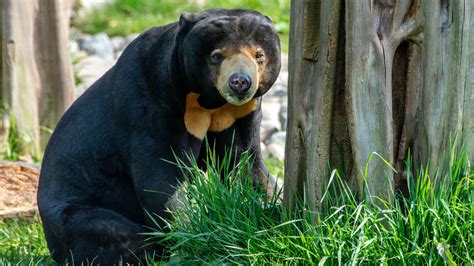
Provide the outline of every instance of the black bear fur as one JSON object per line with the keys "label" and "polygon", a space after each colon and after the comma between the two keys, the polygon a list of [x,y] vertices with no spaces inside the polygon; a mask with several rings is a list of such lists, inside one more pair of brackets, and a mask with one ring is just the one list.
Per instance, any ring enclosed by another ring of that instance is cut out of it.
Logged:
{"label": "black bear fur", "polygon": [[179,22],[149,29],[134,40],[125,50],[115,65],[78,98],[60,120],[46,148],[41,171],[38,195],[38,204],[48,246],[55,261],[62,263],[66,261],[77,263],[91,261],[105,265],[115,264],[120,261],[136,263],[138,259],[143,259],[145,252],[162,251],[156,246],[145,246],[143,232],[155,226],[145,212],[154,213],[164,218],[170,218],[164,206],[182,178],[176,166],[165,161],[173,161],[176,155],[184,160],[187,152],[198,158],[206,157],[202,136],[190,133],[184,119],[187,108],[187,96],[193,93],[202,108],[212,110],[229,104],[216,88],[220,67],[210,63],[209,56],[216,49],[236,51],[245,46],[248,52],[257,49],[264,54],[263,63],[258,64],[258,88],[252,99],[256,106],[242,117],[237,115],[231,124],[214,132],[206,132],[207,139],[221,156],[229,146],[240,151],[248,150],[253,153],[256,159],[253,166],[255,178],[264,182],[268,176],[268,171],[264,165],[260,152],[259,130],[261,117],[261,96],[274,84],[280,69],[280,42],[270,19],[255,11],[239,10],[210,10],[196,14],[184,13]]}

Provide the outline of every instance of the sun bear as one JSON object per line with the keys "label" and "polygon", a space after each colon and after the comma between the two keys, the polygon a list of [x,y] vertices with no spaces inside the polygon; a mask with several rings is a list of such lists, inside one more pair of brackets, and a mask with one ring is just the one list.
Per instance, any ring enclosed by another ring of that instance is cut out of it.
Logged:
{"label": "sun bear", "polygon": [[259,132],[261,117],[261,97],[276,81],[280,68],[280,41],[270,18],[254,11],[244,10],[219,10],[205,11],[197,14],[185,13],[180,16],[179,22],[147,30],[134,40],[125,50],[115,65],[78,98],[60,120],[46,148],[41,170],[38,193],[38,205],[48,246],[54,260],[60,263],[88,261],[110,265],[119,261],[128,262],[142,257],[145,251],[155,250],[153,246],[144,246],[145,235],[140,234],[154,225],[147,213],[154,213],[164,218],[170,218],[165,205],[183,176],[177,166],[168,162],[179,158],[185,160],[188,153],[199,159],[206,157],[205,138],[221,157],[229,146],[238,151],[250,151],[256,160],[251,171],[256,181],[267,183],[268,171],[261,158]]}

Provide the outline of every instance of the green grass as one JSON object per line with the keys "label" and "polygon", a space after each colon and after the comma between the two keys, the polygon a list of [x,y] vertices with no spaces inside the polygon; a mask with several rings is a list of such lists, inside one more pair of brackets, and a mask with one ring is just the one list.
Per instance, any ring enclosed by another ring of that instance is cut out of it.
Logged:
{"label": "green grass", "polygon": [[0,265],[8,264],[8,263],[24,265],[47,265],[53,263],[48,251],[41,224],[39,221],[35,221],[17,220],[12,220],[0,221]]}
{"label": "green grass", "polygon": [[[23,131],[19,130],[16,123],[16,119],[12,112],[10,112],[10,108],[2,102],[0,102],[0,118],[5,124],[4,133],[6,133],[0,144],[0,159],[5,160],[14,161],[18,161],[24,157],[35,162],[41,161],[41,156],[42,152],[38,150],[35,146],[34,140],[32,134],[27,131]],[[44,127],[40,127],[40,129],[49,132],[51,131]]]}
{"label": "green grass", "polygon": [[281,179],[283,179],[284,175],[284,162],[274,157],[270,156],[264,159],[265,164],[269,170],[270,174],[275,177]]}
{"label": "green grass", "polygon": [[[297,264],[322,263],[328,265],[342,264],[425,265],[474,265],[474,243],[473,239],[474,225],[474,173],[469,164],[466,151],[462,149],[451,153],[449,159],[439,166],[436,174],[430,176],[423,167],[415,170],[409,158],[407,162],[409,191],[407,198],[396,194],[396,201],[381,208],[376,204],[357,200],[335,171],[332,175],[322,201],[323,210],[316,214],[308,211],[303,203],[296,209],[290,212],[275,199],[267,200],[265,193],[254,190],[249,174],[251,158],[245,153],[238,167],[231,167],[230,156],[219,163],[214,157],[210,156],[208,168],[204,171],[193,165],[189,166],[180,165],[187,176],[193,178],[193,183],[184,187],[185,197],[181,198],[181,205],[173,214],[175,219],[168,223],[169,233],[154,232],[149,235],[151,241],[159,241],[170,247],[170,257],[163,261],[150,262],[156,264],[163,264],[167,261],[171,264]],[[45,264],[51,263],[39,222],[8,221],[0,223],[0,263]],[[275,163],[273,167],[279,171],[281,164]],[[313,222],[312,217],[318,217],[317,223]]]}
{"label": "green grass", "polygon": [[140,33],[153,26],[159,26],[177,21],[181,13],[185,11],[190,12],[198,12],[206,9],[215,8],[223,8],[232,9],[239,8],[256,10],[271,17],[280,35],[282,42],[282,50],[288,51],[289,18],[290,12],[290,0],[259,1],[251,0],[209,0],[202,6],[197,6],[193,0],[116,0],[116,2],[109,4],[105,7],[88,14],[81,19],[77,18],[72,20],[72,24],[84,32],[92,34],[100,32],[105,32],[111,36],[122,36],[134,33]]}
{"label": "green grass", "polygon": [[[207,171],[201,171],[196,166],[186,167],[182,165],[184,171],[194,182],[183,189],[188,197],[182,200],[180,209],[174,212],[174,221],[168,224],[170,233],[157,232],[150,234],[171,248],[171,262],[226,264],[294,264],[323,263],[327,265],[342,264],[372,264],[395,265],[403,264],[424,265],[448,264],[473,265],[474,247],[473,237],[474,227],[473,195],[474,191],[474,175],[469,166],[466,151],[452,153],[450,158],[435,175],[429,176],[423,168],[415,171],[409,159],[408,164],[409,197],[396,195],[396,202],[381,208],[376,204],[358,201],[336,173],[331,180],[322,202],[322,212],[312,214],[304,208],[304,204],[292,213],[274,200],[267,201],[265,193],[254,192],[250,181],[248,163],[250,159],[246,155],[238,167],[230,168],[227,160],[220,164],[211,158]],[[315,224],[311,217],[319,217]],[[224,183],[219,175],[224,172]]]}

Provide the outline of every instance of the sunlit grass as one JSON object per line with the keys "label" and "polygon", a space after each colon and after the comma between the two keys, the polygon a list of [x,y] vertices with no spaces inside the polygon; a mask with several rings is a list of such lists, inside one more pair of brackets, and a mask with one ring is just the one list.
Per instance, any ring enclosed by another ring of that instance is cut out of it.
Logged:
{"label": "sunlit grass", "polygon": [[35,221],[17,220],[12,220],[0,221],[0,265],[11,263],[22,265],[48,265],[53,263],[48,251],[44,237],[43,231],[40,221]]}
{"label": "sunlit grass", "polygon": [[[186,175],[194,181],[183,188],[184,196],[180,198],[181,203],[173,214],[175,219],[168,223],[169,232],[154,232],[149,235],[151,241],[160,241],[170,248],[170,257],[150,263],[193,264],[308,264],[323,263],[327,265],[347,264],[420,265],[473,265],[474,244],[473,240],[474,224],[474,174],[464,149],[452,151],[448,159],[441,164],[435,174],[429,175],[426,167],[414,167],[410,158],[407,162],[408,196],[396,195],[393,203],[381,208],[376,204],[358,200],[335,171],[326,187],[320,212],[314,213],[307,210],[302,202],[298,208],[290,212],[275,198],[269,200],[264,192],[255,187],[249,175],[252,158],[245,152],[238,166],[233,168],[230,154],[220,162],[213,156],[209,157],[207,169],[201,170],[194,163],[189,166],[179,163]],[[11,220],[0,222],[0,263],[43,264],[52,264],[39,221],[31,222]],[[276,169],[281,169],[282,165],[275,163]],[[315,224],[313,217],[319,218]]]}
{"label": "sunlit grass", "polygon": [[[194,181],[183,189],[188,198],[182,199],[181,206],[174,214],[175,220],[169,223],[170,233],[158,232],[151,234],[171,248],[171,261],[202,263],[273,264],[277,263],[302,264],[323,262],[328,265],[343,264],[375,264],[394,265],[405,264],[422,265],[455,264],[472,265],[474,250],[473,234],[474,230],[473,190],[474,173],[470,170],[466,151],[452,152],[450,158],[436,174],[430,176],[424,168],[415,171],[409,158],[407,163],[409,194],[407,198],[397,194],[394,203],[381,208],[376,204],[357,200],[336,172],[328,186],[322,203],[323,209],[315,216],[305,209],[305,204],[291,213],[274,199],[268,201],[265,193],[254,190],[249,173],[248,163],[251,159],[245,154],[241,163],[235,169],[229,166],[230,157],[219,163],[211,157],[207,170],[203,171],[194,166],[182,166],[185,173]],[[312,217],[319,217],[315,224]]]}

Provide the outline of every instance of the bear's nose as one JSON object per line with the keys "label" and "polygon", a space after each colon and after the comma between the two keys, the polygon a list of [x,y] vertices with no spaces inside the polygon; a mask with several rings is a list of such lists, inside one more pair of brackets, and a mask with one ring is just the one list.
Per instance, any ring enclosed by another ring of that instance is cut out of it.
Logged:
{"label": "bear's nose", "polygon": [[243,94],[247,92],[250,89],[251,85],[251,79],[249,75],[245,73],[235,73],[230,76],[230,77],[228,81],[229,86],[235,93],[239,94]]}

